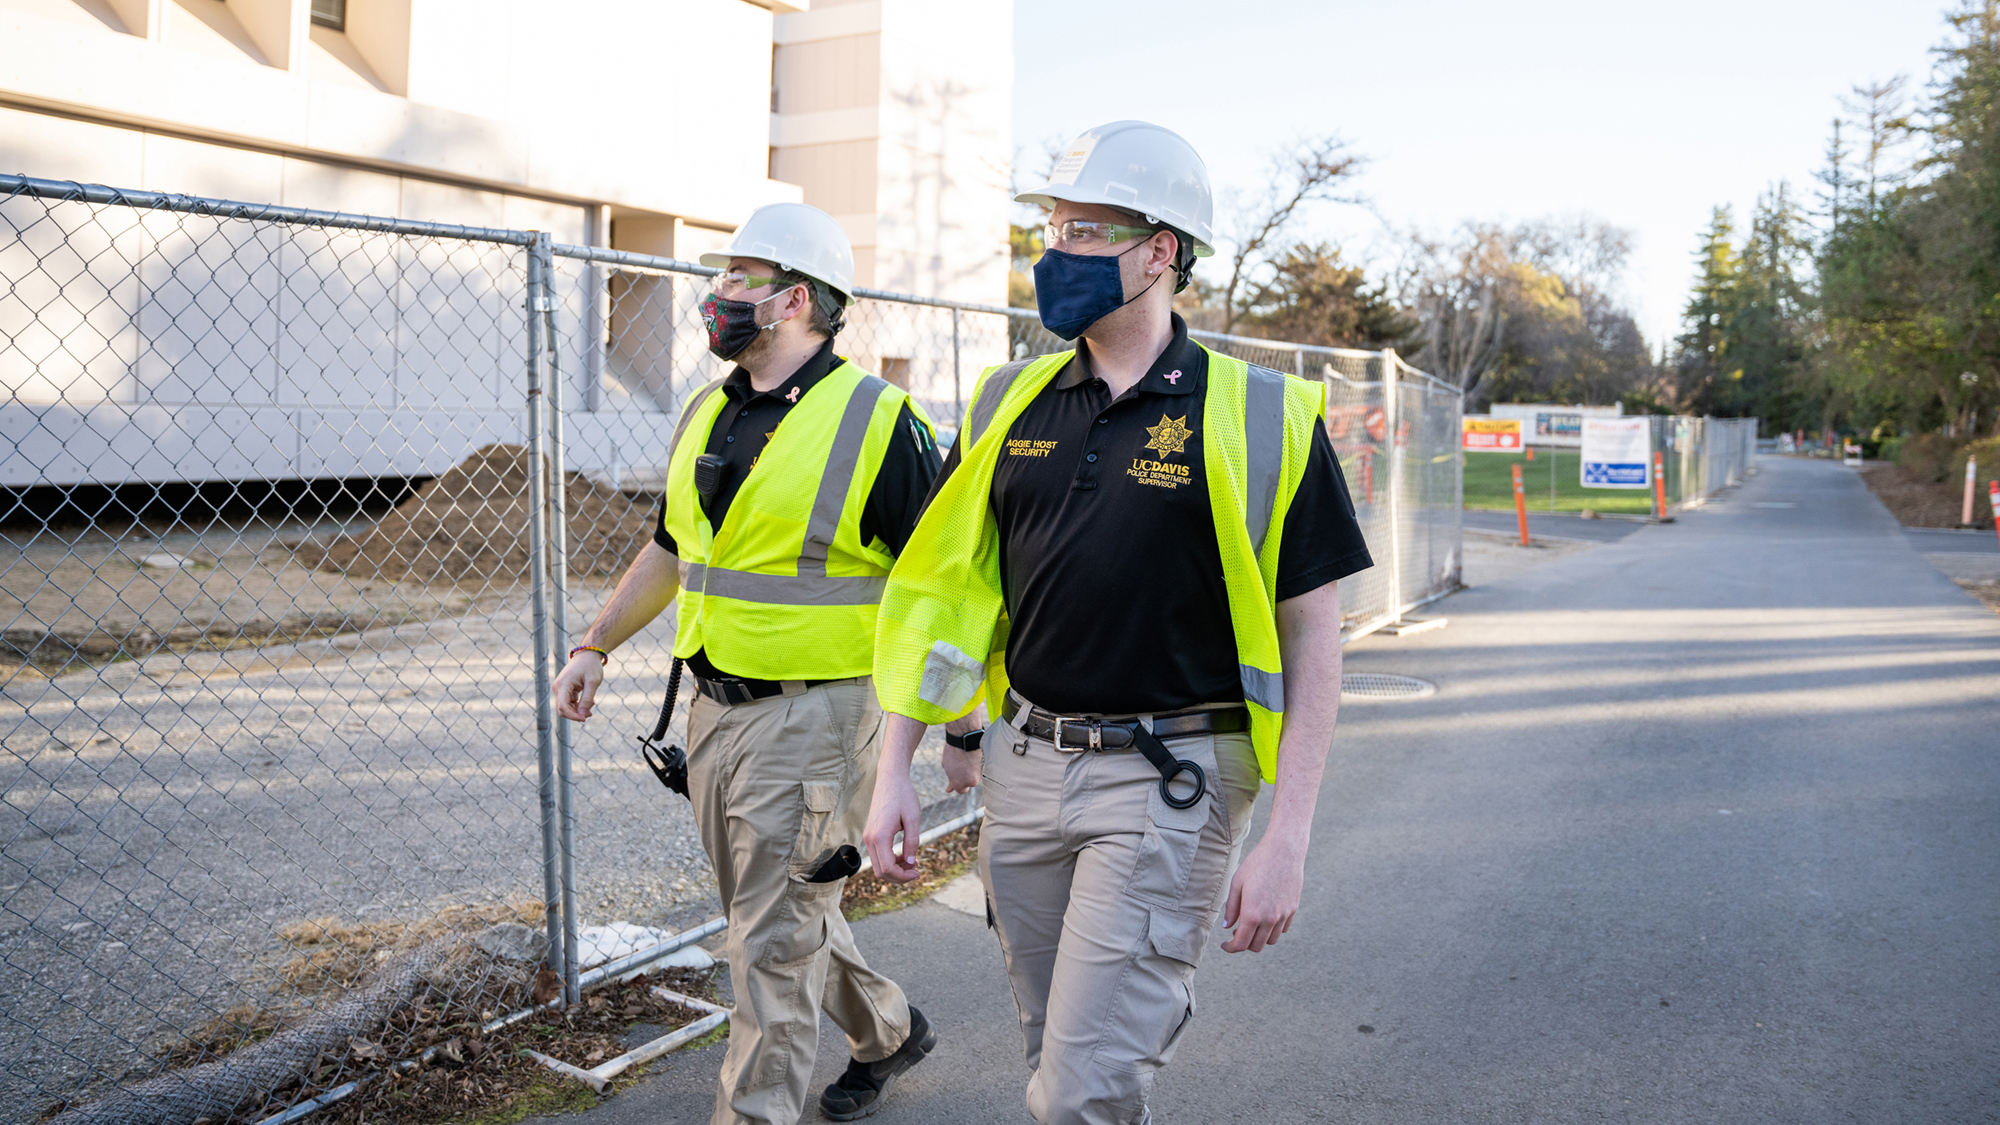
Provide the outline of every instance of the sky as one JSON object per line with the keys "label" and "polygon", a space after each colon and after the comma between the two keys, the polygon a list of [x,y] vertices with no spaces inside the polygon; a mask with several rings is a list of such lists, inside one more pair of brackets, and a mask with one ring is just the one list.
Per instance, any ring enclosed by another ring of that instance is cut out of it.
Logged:
{"label": "sky", "polygon": [[1628,229],[1635,238],[1623,294],[1654,350],[1678,331],[1699,234],[1717,204],[1729,204],[1744,225],[1760,191],[1786,179],[1810,201],[1833,119],[1853,86],[1905,73],[1919,93],[1930,74],[1932,48],[1946,40],[1945,0],[1686,0],[1676,3],[1454,0],[1240,0],[1224,3],[1183,0],[1015,0],[1014,136],[1023,172],[1040,169],[1046,142],[1122,117],[1148,120],[1179,131],[1203,155],[1219,193],[1254,191],[1271,152],[1302,136],[1337,133],[1369,162],[1352,187],[1372,201],[1372,209],[1326,205],[1306,217],[1296,234],[1338,240],[1351,258],[1381,261],[1394,231],[1415,227],[1442,234],[1466,220],[1510,222],[1583,213]]}

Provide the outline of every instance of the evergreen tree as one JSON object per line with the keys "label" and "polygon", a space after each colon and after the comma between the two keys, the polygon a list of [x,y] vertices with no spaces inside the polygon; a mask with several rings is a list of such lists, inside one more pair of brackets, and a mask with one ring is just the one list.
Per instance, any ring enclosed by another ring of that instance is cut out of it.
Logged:
{"label": "evergreen tree", "polygon": [[1817,421],[1802,415],[1801,379],[1808,329],[1811,231],[1787,184],[1780,182],[1773,190],[1759,197],[1749,233],[1738,257],[1734,317],[1727,323],[1723,348],[1730,376],[1723,385],[1729,393],[1720,405],[1725,413],[1763,418],[1774,426],[1787,429]]}
{"label": "evergreen tree", "polygon": [[1735,228],[1731,209],[1727,205],[1716,207],[1696,253],[1697,279],[1683,316],[1684,332],[1675,340],[1677,353],[1676,372],[1682,408],[1696,414],[1721,414],[1724,402],[1733,402],[1740,396],[1727,385],[1741,380],[1742,374],[1729,347],[1739,309],[1741,261],[1731,241]]}

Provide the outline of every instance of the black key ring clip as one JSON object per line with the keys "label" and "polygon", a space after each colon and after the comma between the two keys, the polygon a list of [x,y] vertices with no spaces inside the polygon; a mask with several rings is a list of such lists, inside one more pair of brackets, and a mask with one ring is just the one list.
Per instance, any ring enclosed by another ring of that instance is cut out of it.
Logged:
{"label": "black key ring clip", "polygon": [[[1208,787],[1205,771],[1193,760],[1174,758],[1161,741],[1142,725],[1134,724],[1132,729],[1135,745],[1161,774],[1160,791],[1164,802],[1176,810],[1191,808],[1203,798]],[[1193,792],[1185,798],[1176,798],[1171,789],[1171,782],[1184,773],[1193,773],[1195,787]]]}
{"label": "black key ring clip", "polygon": [[[1205,772],[1199,764],[1187,759],[1175,759],[1171,771],[1163,773],[1160,783],[1160,788],[1163,799],[1169,806],[1178,809],[1190,808],[1199,802],[1206,793],[1207,783]],[[1193,793],[1184,799],[1177,799],[1171,791],[1170,784],[1176,777],[1189,772],[1194,775],[1195,785]]]}

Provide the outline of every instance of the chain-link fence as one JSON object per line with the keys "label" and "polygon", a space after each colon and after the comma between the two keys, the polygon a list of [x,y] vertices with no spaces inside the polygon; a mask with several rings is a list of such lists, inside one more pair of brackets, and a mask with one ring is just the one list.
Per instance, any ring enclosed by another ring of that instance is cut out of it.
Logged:
{"label": "chain-link fence", "polygon": [[[594,722],[579,727],[551,715],[546,685],[575,631],[592,618],[655,521],[673,423],[690,392],[720,373],[695,309],[710,271],[665,259],[554,243],[545,235],[235,203],[0,176],[0,532],[0,771],[0,1118],[22,1121],[137,1079],[222,1056],[347,993],[398,952],[511,922],[543,933],[573,998],[592,955],[587,924],[679,925],[712,912],[712,885],[685,802],[668,800],[631,745],[654,716],[670,664],[671,621],[660,622],[616,653]],[[1384,354],[1207,336],[1211,346],[1327,383],[1331,432],[1378,566],[1342,583],[1352,634],[1457,586],[1459,529],[1458,393]],[[980,370],[1017,352],[1059,348],[1029,313],[865,291],[840,338],[842,353],[908,389],[950,431]],[[381,1064],[341,1048],[240,1117],[282,1112]],[[921,793],[943,797],[934,754],[919,777]]]}
{"label": "chain-link fence", "polygon": [[1682,416],[1651,416],[1651,448],[1658,452],[1666,502],[1670,508],[1698,505],[1722,489],[1738,484],[1750,473],[1755,455],[1759,420]]}

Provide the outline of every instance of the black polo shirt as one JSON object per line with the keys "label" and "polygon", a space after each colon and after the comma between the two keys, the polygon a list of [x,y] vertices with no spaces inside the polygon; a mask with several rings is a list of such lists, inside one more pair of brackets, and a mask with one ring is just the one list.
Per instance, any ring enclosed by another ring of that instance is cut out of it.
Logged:
{"label": "black polo shirt", "polygon": [[[846,361],[835,354],[830,339],[782,385],[770,391],[756,392],[745,369],[735,366],[718,390],[729,399],[718,415],[703,452],[723,457],[726,467],[720,488],[704,509],[714,527],[720,527],[751,468],[767,446],[781,420],[803,395]],[[940,455],[931,432],[905,403],[898,415],[896,440],[890,442],[863,509],[858,531],[864,545],[880,540],[892,555],[900,553],[914,528],[940,466]],[[711,680],[730,673],[713,666],[703,651],[689,658],[688,667],[696,674]],[[653,537],[656,544],[678,557],[678,545],[666,529],[664,502]]]}
{"label": "black polo shirt", "polygon": [[[1009,675],[1018,692],[1040,706],[1067,713],[1151,713],[1242,699],[1236,648],[1202,456],[1207,357],[1175,314],[1173,340],[1137,385],[1114,400],[1104,382],[1092,375],[1083,348],[1013,423],[997,462],[991,500],[998,521],[1003,583],[1011,624],[1006,653]],[[1332,446],[1322,426],[1315,431],[1304,478],[1283,524],[1276,597],[1286,600],[1373,565]],[[961,455],[955,446],[943,471],[949,475]]]}

